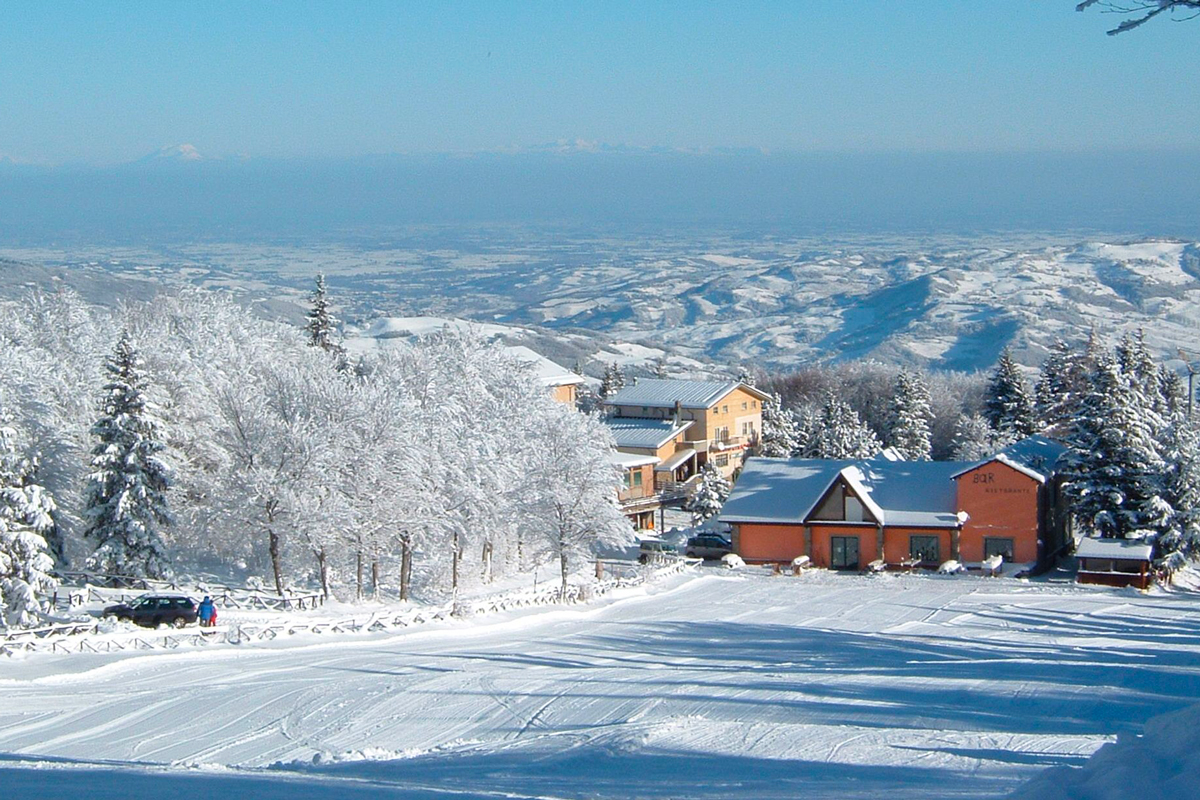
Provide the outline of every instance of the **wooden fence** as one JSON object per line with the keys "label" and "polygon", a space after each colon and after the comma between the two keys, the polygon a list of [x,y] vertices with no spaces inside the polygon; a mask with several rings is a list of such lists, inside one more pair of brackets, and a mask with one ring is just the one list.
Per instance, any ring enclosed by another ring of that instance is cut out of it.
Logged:
{"label": "wooden fence", "polygon": [[636,586],[657,578],[682,572],[696,564],[695,560],[677,559],[664,565],[640,568],[635,562],[605,562],[612,570],[622,570],[624,574],[586,584],[569,584],[565,597],[560,586],[527,591],[513,592],[396,612],[380,612],[337,620],[294,620],[260,623],[242,623],[206,629],[176,630],[153,630],[103,634],[98,621],[58,624],[0,634],[0,655],[40,652],[55,653],[107,653],[124,651],[174,649],[184,646],[205,647],[217,644],[243,645],[303,634],[349,634],[386,632],[458,617],[484,615],[537,606],[587,602],[622,588]]}

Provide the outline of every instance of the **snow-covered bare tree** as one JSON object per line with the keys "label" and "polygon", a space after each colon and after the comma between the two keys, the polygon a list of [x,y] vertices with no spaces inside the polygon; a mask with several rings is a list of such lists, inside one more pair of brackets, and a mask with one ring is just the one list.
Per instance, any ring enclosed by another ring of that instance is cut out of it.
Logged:
{"label": "snow-covered bare tree", "polygon": [[980,415],[968,416],[964,414],[960,416],[959,424],[956,431],[952,456],[955,461],[978,461],[992,456],[1014,441],[1011,435],[992,428],[988,421]]}
{"label": "snow-covered bare tree", "polygon": [[928,388],[916,372],[902,371],[897,377],[886,430],[885,443],[894,449],[908,461],[929,460],[931,456],[931,443],[930,422],[932,418],[931,401]]}
{"label": "snow-covered bare tree", "polygon": [[524,518],[530,533],[539,548],[557,562],[563,595],[567,592],[572,562],[594,552],[598,546],[626,544],[632,540],[632,527],[617,505],[620,475],[609,459],[615,446],[608,430],[597,418],[579,414],[570,409],[546,409],[539,415],[542,432],[528,468]]}
{"label": "snow-covered bare tree", "polygon": [[701,480],[696,490],[689,499],[687,508],[692,513],[692,522],[694,526],[719,514],[731,490],[731,486],[729,482],[711,462],[706,462],[701,471]]}
{"label": "snow-covered bare tree", "polygon": [[988,383],[985,415],[989,422],[996,430],[1020,437],[1032,435],[1036,430],[1033,404],[1027,382],[1009,349],[1004,348]]}
{"label": "snow-covered bare tree", "polygon": [[100,442],[93,448],[84,514],[87,521],[83,536],[95,542],[96,548],[88,562],[92,568],[108,573],[156,578],[169,576],[171,568],[161,530],[171,522],[166,496],[171,485],[169,469],[161,457],[164,447],[153,411],[146,397],[148,385],[142,367],[142,360],[128,333],[123,332],[105,366],[108,377],[101,403],[101,416],[92,427],[92,433]]}
{"label": "snow-covered bare tree", "polygon": [[36,482],[36,460],[23,453],[10,415],[0,407],[0,626],[25,627],[35,624],[40,620],[45,598],[58,583],[51,573],[54,563],[47,540],[55,528],[55,505],[48,493]]}

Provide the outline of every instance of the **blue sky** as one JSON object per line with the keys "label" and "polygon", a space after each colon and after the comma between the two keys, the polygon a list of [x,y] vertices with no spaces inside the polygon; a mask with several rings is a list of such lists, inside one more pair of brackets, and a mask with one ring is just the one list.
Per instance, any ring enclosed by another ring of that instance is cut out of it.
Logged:
{"label": "blue sky", "polygon": [[1114,38],[1103,34],[1118,18],[1100,13],[1075,14],[1072,0],[850,2],[814,0],[788,3],[94,3],[0,3],[0,154],[25,162],[107,164],[135,159],[164,145],[189,142],[206,154],[338,158],[368,154],[478,151],[571,140],[690,149],[731,147],[807,153],[1050,151],[1095,152],[1166,148],[1200,149],[1200,23],[1156,23]]}

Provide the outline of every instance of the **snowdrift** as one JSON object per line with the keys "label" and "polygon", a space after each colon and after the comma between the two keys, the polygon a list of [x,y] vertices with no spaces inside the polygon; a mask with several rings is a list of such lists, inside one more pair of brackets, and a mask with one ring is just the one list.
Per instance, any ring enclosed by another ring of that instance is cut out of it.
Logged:
{"label": "snowdrift", "polygon": [[1200,783],[1196,780],[1200,769],[1200,703],[1181,710],[1151,718],[1140,736],[1122,732],[1115,741],[1101,746],[1081,768],[1053,767],[1042,773],[1012,795],[1013,800],[1122,800],[1134,796],[1142,800],[1195,800],[1200,797]]}

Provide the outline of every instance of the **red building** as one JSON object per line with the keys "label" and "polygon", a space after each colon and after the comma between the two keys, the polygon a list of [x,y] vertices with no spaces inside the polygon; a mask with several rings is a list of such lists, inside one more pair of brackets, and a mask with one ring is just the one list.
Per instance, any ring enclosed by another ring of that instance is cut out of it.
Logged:
{"label": "red building", "polygon": [[806,554],[815,566],[856,571],[878,561],[889,567],[935,567],[951,558],[971,566],[999,553],[1006,563],[1031,565],[1056,553],[1065,534],[1060,523],[1066,518],[1057,507],[1057,483],[1029,462],[1053,465],[1064,449],[1056,443],[1035,437],[982,462],[914,462],[873,459],[847,461],[752,458],[747,463],[719,518],[732,526],[734,550],[748,562],[786,562]]}

